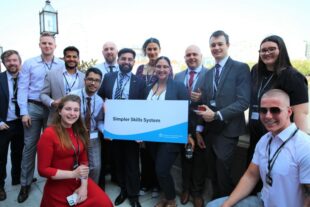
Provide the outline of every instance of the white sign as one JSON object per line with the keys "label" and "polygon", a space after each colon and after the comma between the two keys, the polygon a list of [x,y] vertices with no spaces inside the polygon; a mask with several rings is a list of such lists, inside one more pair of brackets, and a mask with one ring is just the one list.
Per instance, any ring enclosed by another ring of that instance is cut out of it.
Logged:
{"label": "white sign", "polygon": [[169,100],[161,101],[137,100],[107,100],[105,103],[105,115],[104,134],[105,138],[127,140],[133,140],[161,142],[176,143],[187,143],[188,127],[188,101],[181,100],[173,101]]}

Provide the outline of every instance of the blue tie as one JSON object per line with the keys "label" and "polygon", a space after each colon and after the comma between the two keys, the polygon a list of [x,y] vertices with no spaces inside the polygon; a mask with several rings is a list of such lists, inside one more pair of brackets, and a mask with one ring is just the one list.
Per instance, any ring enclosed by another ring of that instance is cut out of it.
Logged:
{"label": "blue tie", "polygon": [[218,64],[216,64],[215,67],[216,71],[215,76],[215,82],[217,88],[219,82],[220,76],[220,67],[222,67]]}
{"label": "blue tie", "polygon": [[121,72],[120,75],[120,79],[117,85],[117,87],[115,93],[114,99],[121,99],[122,97],[122,90],[123,92],[122,88],[124,87],[122,87],[125,76],[125,74],[124,76]]}

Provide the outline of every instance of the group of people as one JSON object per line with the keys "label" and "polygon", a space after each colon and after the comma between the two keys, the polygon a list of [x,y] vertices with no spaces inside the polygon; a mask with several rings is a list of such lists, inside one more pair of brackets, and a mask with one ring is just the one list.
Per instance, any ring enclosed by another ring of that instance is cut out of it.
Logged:
{"label": "group of people", "polygon": [[[307,134],[308,94],[308,80],[292,66],[284,41],[281,37],[274,35],[265,38],[260,45],[258,63],[250,70],[247,64],[233,60],[228,54],[230,44],[228,35],[222,30],[213,32],[209,39],[209,46],[216,63],[210,70],[202,66],[202,54],[198,46],[192,44],[186,48],[184,58],[187,66],[185,70],[174,75],[171,63],[168,57],[160,56],[161,46],[157,38],[148,38],[142,46],[144,54],[149,60],[147,64],[138,67],[136,74],[132,72],[136,55],[135,51],[129,48],[118,50],[114,42],[105,42],[102,52],[105,61],[88,69],[85,74],[78,70],[79,58],[79,50],[73,46],[66,47],[63,52],[63,60],[56,58],[54,52],[56,45],[54,36],[42,32],[40,39],[41,56],[26,60],[21,67],[21,58],[16,50],[5,51],[0,58],[8,71],[0,73],[0,179],[0,201],[6,199],[5,184],[8,147],[11,146],[12,178],[12,185],[22,184],[17,200],[20,204],[28,198],[31,184],[34,180],[35,158],[38,153],[38,171],[40,175],[47,178],[41,203],[41,207],[54,206],[68,206],[73,196],[74,203],[80,206],[113,206],[111,200],[105,193],[105,176],[107,169],[111,174],[111,178],[120,188],[120,192],[113,204],[120,205],[128,198],[131,207],[140,207],[139,196],[151,191],[153,197],[158,197],[161,191],[163,196],[154,207],[173,207],[177,205],[174,181],[170,171],[178,155],[181,154],[182,183],[181,204],[186,204],[191,200],[195,207],[205,206],[203,195],[206,177],[211,179],[214,200],[208,206],[232,206],[236,204],[246,206],[296,206],[309,205],[310,163],[310,138]],[[144,142],[104,138],[104,103],[105,99],[135,99],[153,101],[176,100],[189,100],[188,144],[184,145],[165,142]],[[231,175],[232,167],[239,136],[245,133],[247,126],[244,113],[249,107],[249,120],[250,146],[248,152],[249,167],[235,189]],[[188,147],[193,151],[193,156],[187,156]],[[258,196],[244,197],[261,191]],[[254,190],[261,177],[262,182]]]}

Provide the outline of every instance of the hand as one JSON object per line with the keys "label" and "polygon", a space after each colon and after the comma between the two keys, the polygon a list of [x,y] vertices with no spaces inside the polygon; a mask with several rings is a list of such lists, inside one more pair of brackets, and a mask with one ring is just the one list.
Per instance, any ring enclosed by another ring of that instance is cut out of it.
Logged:
{"label": "hand", "polygon": [[6,123],[2,122],[4,123],[0,125],[0,131],[9,129],[9,127]]}
{"label": "hand", "polygon": [[192,102],[196,102],[200,101],[202,94],[200,89],[199,87],[197,92],[192,92],[194,91],[191,92],[190,97]]}
{"label": "hand", "polygon": [[[195,145],[194,139],[192,137],[190,133],[188,136],[188,139],[187,144],[190,144],[192,149],[192,151],[194,151]],[[187,146],[186,144],[185,147]]]}
{"label": "hand", "polygon": [[61,100],[62,99],[56,99],[58,100],[54,100],[51,104],[52,107],[57,108]]}
{"label": "hand", "polygon": [[87,190],[87,186],[85,186],[81,185],[78,189],[75,190],[75,194],[76,192],[78,196],[77,195],[77,199],[76,204],[77,204],[81,203],[87,199],[87,192],[88,194]]}
{"label": "hand", "polygon": [[196,132],[196,137],[197,143],[199,147],[199,148],[204,149],[206,148],[205,143],[202,136],[199,132]]}
{"label": "hand", "polygon": [[199,107],[203,107],[207,110],[203,111],[197,111],[196,114],[202,116],[202,117],[206,122],[210,122],[214,120],[215,112],[214,112],[206,105],[202,105]]}
{"label": "hand", "polygon": [[25,127],[29,128],[31,125],[31,117],[28,115],[23,115],[22,118],[22,122]]}
{"label": "hand", "polygon": [[89,167],[86,165],[81,164],[79,167],[78,167],[73,171],[75,179],[76,178],[87,178],[89,173]]}

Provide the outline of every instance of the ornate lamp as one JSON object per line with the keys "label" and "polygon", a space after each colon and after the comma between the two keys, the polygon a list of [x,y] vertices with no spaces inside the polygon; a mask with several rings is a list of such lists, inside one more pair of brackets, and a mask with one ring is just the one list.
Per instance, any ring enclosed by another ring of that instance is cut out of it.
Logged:
{"label": "ornate lamp", "polygon": [[39,14],[40,20],[40,34],[42,34],[44,32],[48,32],[54,35],[57,34],[58,34],[58,13],[51,5],[49,0],[45,0],[46,3],[43,9]]}

